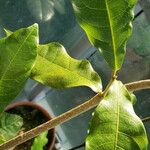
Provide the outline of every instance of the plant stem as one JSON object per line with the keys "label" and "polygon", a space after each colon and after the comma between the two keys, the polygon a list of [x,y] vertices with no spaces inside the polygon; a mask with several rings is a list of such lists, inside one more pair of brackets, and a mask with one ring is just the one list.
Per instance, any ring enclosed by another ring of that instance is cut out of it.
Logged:
{"label": "plant stem", "polygon": [[142,119],[142,122],[149,122],[150,121],[150,117],[146,117]]}
{"label": "plant stem", "polygon": [[136,91],[144,89],[149,89],[150,87],[150,79],[146,79],[148,80],[142,80],[134,82],[133,82],[126,84],[125,84],[128,90],[134,92],[132,91]]}
{"label": "plant stem", "polygon": [[117,77],[116,75],[116,71],[113,71],[112,74],[111,79],[103,92],[103,97],[105,97],[110,87],[114,81]]}
{"label": "plant stem", "polygon": [[[45,131],[53,128],[58,125],[63,123],[85,112],[99,104],[100,102],[104,97],[106,93],[107,93],[110,86],[115,79],[114,76],[110,81],[108,85],[104,91],[104,92],[96,94],[95,96],[86,102],[68,111],[63,114],[59,115],[61,116],[56,117],[49,121],[41,125],[36,127],[29,131],[25,132],[25,133],[14,138],[1,145],[0,146],[0,150],[6,150],[10,148],[14,147],[35,137]],[[128,90],[133,91],[139,90],[142,89],[146,89],[150,88],[150,79],[148,80],[144,80],[131,83],[127,84],[125,84]]]}
{"label": "plant stem", "polygon": [[16,137],[0,146],[0,150],[6,150],[12,147],[16,146],[33,138],[43,132],[47,130],[51,129],[60,124],[80,114],[92,108],[98,104],[103,97],[99,94],[98,94],[93,97],[93,98],[86,102],[78,106],[55,118],[54,118],[47,122],[39,126],[36,126],[38,127],[31,129],[33,130],[28,131],[23,134]]}

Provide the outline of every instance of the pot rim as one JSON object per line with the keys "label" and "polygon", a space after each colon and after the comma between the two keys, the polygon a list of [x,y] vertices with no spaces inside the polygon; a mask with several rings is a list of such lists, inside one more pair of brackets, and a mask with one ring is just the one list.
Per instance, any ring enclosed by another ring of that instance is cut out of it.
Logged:
{"label": "pot rim", "polygon": [[[52,118],[50,114],[49,114],[47,110],[40,105],[34,102],[28,101],[23,101],[19,102],[15,102],[11,104],[6,107],[5,111],[7,111],[16,107],[21,106],[27,106],[36,108],[36,109],[41,111],[43,114],[44,115],[49,119],[47,120],[51,120]],[[52,130],[53,134],[52,133],[53,138],[51,142],[48,147],[48,150],[52,150],[53,146],[54,148],[55,142],[55,128],[53,128],[49,130]]]}

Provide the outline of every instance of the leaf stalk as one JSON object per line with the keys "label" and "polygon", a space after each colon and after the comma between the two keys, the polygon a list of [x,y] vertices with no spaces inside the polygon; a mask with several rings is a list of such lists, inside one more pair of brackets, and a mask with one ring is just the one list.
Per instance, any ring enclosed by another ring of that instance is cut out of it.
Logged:
{"label": "leaf stalk", "polygon": [[[49,130],[60,124],[61,124],[85,112],[98,105],[100,102],[104,97],[105,93],[107,93],[108,90],[112,83],[116,78],[116,76],[111,76],[113,77],[109,83],[107,88],[104,91],[104,92],[96,94],[94,97],[82,104],[64,113],[59,116],[52,119],[53,120],[48,121],[45,123],[34,128],[33,129],[22,134],[17,136],[14,138],[1,145],[0,146],[0,150],[6,150],[16,146],[25,142],[35,137],[43,132],[47,130]],[[126,84],[125,83],[126,88],[130,91],[135,91],[143,89],[150,89],[150,79],[146,80],[143,80]],[[116,75],[115,73],[114,75]]]}

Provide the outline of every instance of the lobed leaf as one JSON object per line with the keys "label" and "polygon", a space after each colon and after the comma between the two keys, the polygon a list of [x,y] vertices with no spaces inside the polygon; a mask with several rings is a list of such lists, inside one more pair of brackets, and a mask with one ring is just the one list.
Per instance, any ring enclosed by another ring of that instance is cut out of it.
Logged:
{"label": "lobed leaf", "polygon": [[64,88],[80,86],[87,86],[97,92],[101,91],[102,87],[101,86],[101,80],[97,73],[93,70],[91,65],[90,64],[87,60],[81,60],[83,61],[76,60],[70,57],[63,46],[57,43],[49,43],[51,44],[43,45],[39,45],[38,50],[38,55],[30,77],[35,80],[38,81],[43,84],[49,86],[56,88]]}
{"label": "lobed leaf", "polygon": [[34,63],[37,55],[37,51],[38,33],[38,28],[36,24],[34,24],[34,25],[27,28],[21,29],[11,34],[9,30],[7,33],[8,36],[6,38],[0,39],[0,114],[4,111],[5,107],[17,96],[23,87],[26,80],[29,76]]}
{"label": "lobed leaf", "polygon": [[109,65],[109,66],[115,70],[121,69],[120,68],[123,62],[126,48],[126,43],[128,39],[131,34],[131,21],[133,17],[133,14],[132,9],[136,2],[136,0],[84,0],[72,0],[74,10],[78,20],[81,26],[85,31],[91,43],[100,50],[103,54],[105,59]]}
{"label": "lobed leaf", "polygon": [[1,116],[0,117],[0,144],[4,143],[5,142],[16,136],[20,131],[23,124],[23,120],[20,116],[4,112],[3,112]]}
{"label": "lobed leaf", "polygon": [[125,87],[121,82],[115,81],[113,85],[111,87],[107,96],[101,102],[96,109],[92,118],[91,123],[90,121],[89,132],[86,141],[86,149],[89,150],[146,150],[147,148],[148,142],[144,126],[142,122],[139,117],[135,114],[133,107],[133,103],[135,102],[135,97],[134,95],[129,93]]}

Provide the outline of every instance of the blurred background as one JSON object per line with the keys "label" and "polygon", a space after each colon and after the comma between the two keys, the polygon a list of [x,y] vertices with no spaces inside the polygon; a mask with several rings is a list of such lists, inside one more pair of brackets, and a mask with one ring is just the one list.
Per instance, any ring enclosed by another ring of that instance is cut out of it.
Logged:
{"label": "blurred background", "polygon": [[[45,43],[57,41],[64,45],[70,55],[75,58],[80,59],[88,59],[91,63],[94,69],[98,72],[102,79],[104,85],[105,87],[110,77],[110,70],[99,51],[90,44],[85,34],[76,21],[72,8],[71,2],[68,0],[0,0],[0,37],[5,37],[4,28],[14,31],[20,28],[29,26],[35,22],[39,24],[40,43]],[[150,8],[150,0],[140,0],[135,8],[135,17],[133,23],[133,33],[127,45],[127,51],[125,61],[122,69],[119,73],[119,79],[125,83],[138,80],[150,78]],[[59,90],[44,86],[30,79],[29,79],[22,91],[14,101],[33,101],[43,106],[53,117],[59,115],[91,98],[95,94],[88,88],[84,87],[72,88],[63,90]],[[84,150],[84,143],[87,131],[87,127],[93,110],[91,110],[61,125],[56,127],[56,149],[63,150],[75,149]],[[135,110],[139,117],[142,118],[150,116],[150,90],[142,90],[144,91],[135,92],[138,100],[135,106]],[[146,122],[145,125],[150,142],[150,122]],[[81,148],[74,148],[78,146]],[[150,145],[148,149],[150,150]]]}

